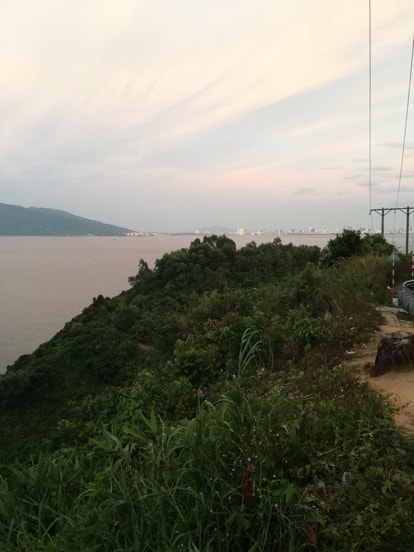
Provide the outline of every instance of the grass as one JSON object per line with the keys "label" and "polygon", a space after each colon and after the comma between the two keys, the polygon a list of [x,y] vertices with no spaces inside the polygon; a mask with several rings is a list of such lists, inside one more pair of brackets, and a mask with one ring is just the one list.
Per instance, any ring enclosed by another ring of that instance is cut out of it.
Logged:
{"label": "grass", "polygon": [[[266,348],[258,333],[249,331],[244,334],[240,351],[238,373],[215,403],[201,402],[195,416],[175,424],[166,423],[153,412],[150,416],[139,415],[131,426],[102,428],[85,448],[77,451],[61,450],[51,455],[42,455],[29,467],[20,466],[1,470],[0,489],[0,544],[4,552],[99,551],[169,551],[228,552],[320,550],[342,552],[353,550],[375,552],[410,549],[414,530],[412,516],[414,501],[411,491],[413,467],[412,442],[400,436],[391,422],[392,411],[386,400],[355,380],[342,368],[315,370],[311,373],[272,371],[271,364],[263,365]],[[346,487],[341,483],[345,472]]]}
{"label": "grass", "polygon": [[[149,299],[158,305],[155,314],[139,305],[138,283],[119,312],[115,300],[91,307],[56,341],[50,366],[47,353],[35,375],[46,384],[51,374],[46,367],[59,368],[51,396],[68,400],[59,417],[46,413],[48,402],[35,385],[34,402],[25,401],[34,436],[30,436],[21,423],[20,436],[27,448],[11,445],[2,456],[9,464],[0,466],[0,550],[7,552],[174,552],[181,550],[196,552],[290,552],[319,550],[325,552],[382,552],[411,550],[414,534],[412,483],[414,470],[413,440],[400,435],[392,422],[393,409],[386,399],[352,377],[341,365],[341,354],[366,336],[378,320],[370,290],[382,289],[375,264],[363,263],[366,279],[357,270],[357,260],[329,270],[329,275],[309,266],[296,284],[275,282],[269,286],[203,295],[200,304],[194,297],[189,315],[179,310],[180,324],[171,324],[167,308],[171,277],[166,278],[167,292],[153,297],[154,277],[142,286],[149,285]],[[11,402],[30,397],[24,372],[18,371],[17,380],[5,380],[3,396]],[[69,355],[79,373],[85,371],[81,396],[77,392],[78,374],[70,372],[71,384],[60,390]],[[144,352],[134,347],[134,356],[129,354],[130,346],[148,334],[152,327],[155,349]],[[128,306],[135,305],[139,333],[129,327]],[[3,424],[3,435],[19,434],[13,424]],[[3,420],[17,420],[23,411],[16,407],[10,418],[5,411]],[[26,450],[44,450],[30,460]],[[101,381],[113,374],[114,380],[104,388]],[[8,460],[21,453],[22,463]],[[181,252],[175,269],[181,274]],[[263,262],[254,265],[262,277]]]}

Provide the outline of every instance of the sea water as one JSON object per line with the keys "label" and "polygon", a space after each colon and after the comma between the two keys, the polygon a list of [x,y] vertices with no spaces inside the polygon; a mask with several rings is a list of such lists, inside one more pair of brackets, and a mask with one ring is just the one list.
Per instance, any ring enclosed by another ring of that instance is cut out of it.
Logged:
{"label": "sea water", "polygon": [[[155,235],[143,237],[0,237],[0,374],[21,355],[31,353],[42,343],[54,336],[64,325],[92,302],[93,298],[100,295],[112,297],[129,288],[128,277],[137,274],[139,260],[144,259],[150,267],[165,253],[188,247],[197,235]],[[283,243],[325,246],[332,235],[312,234],[280,235]],[[273,241],[276,235],[248,235],[230,236],[239,248],[253,240],[258,244]]]}

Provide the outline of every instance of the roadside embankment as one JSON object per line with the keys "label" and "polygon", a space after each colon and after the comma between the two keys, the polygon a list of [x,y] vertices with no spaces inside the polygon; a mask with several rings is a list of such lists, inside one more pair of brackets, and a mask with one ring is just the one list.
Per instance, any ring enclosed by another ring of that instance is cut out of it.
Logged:
{"label": "roadside embankment", "polygon": [[397,409],[395,416],[395,424],[405,433],[410,434],[414,434],[414,370],[406,371],[390,371],[378,377],[370,377],[370,368],[374,365],[378,344],[382,335],[396,331],[402,330],[414,334],[414,325],[411,321],[401,320],[397,315],[398,309],[384,307],[380,308],[383,317],[383,322],[374,334],[369,342],[361,346],[349,356],[351,357],[345,364],[352,369],[361,380],[368,381],[371,387],[388,396],[395,405]]}

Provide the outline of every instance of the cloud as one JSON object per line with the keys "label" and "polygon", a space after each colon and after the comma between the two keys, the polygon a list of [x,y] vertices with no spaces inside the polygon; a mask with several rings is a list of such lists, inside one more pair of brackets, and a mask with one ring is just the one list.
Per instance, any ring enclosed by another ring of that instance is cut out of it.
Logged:
{"label": "cloud", "polygon": [[373,165],[372,167],[372,171],[377,172],[387,172],[392,170],[394,169],[390,166],[378,165]]}
{"label": "cloud", "polygon": [[[400,150],[402,150],[403,143],[401,142],[396,142],[392,143],[386,143],[382,144],[383,146],[392,148],[396,148]],[[414,149],[414,143],[407,143],[406,141],[405,146],[405,148],[408,149]]]}
{"label": "cloud", "polygon": [[297,188],[294,192],[295,195],[301,195],[299,196],[308,195],[313,195],[318,193],[318,190],[314,189],[316,188],[304,187],[300,187],[302,188]]}
{"label": "cloud", "polygon": [[[348,202],[354,193],[360,202],[367,174],[367,75],[367,15],[358,0],[345,3],[297,0],[281,4],[270,0],[223,0],[219,2],[147,0],[88,0],[45,0],[35,5],[31,0],[3,0],[0,7],[0,152],[2,196],[9,202],[40,204],[83,211],[84,216],[118,212],[120,225],[152,224],[160,204],[176,209],[176,221],[181,222],[187,205],[193,215],[209,205],[209,217],[216,217],[217,198],[230,209],[240,204],[240,218],[266,217],[257,196],[266,204],[283,197],[288,206],[298,192],[310,198],[343,196]],[[399,159],[393,156],[403,130],[398,120],[407,86],[407,45],[411,40],[413,18],[411,0],[377,0],[373,14],[373,170],[379,182],[398,173]],[[143,218],[134,222],[133,205],[138,205]],[[256,215],[244,210],[244,202],[255,205]],[[413,150],[413,135],[408,135],[406,152]],[[405,175],[414,169],[406,155]],[[167,215],[161,211],[160,225]]]}

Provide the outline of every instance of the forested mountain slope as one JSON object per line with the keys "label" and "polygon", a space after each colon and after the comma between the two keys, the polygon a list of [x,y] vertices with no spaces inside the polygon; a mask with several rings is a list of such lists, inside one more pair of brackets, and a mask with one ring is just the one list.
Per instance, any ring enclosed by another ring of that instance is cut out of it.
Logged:
{"label": "forested mountain slope", "polygon": [[386,253],[388,246],[379,240],[352,240],[352,247],[339,247],[336,241],[323,253],[316,247],[283,245],[278,241],[258,246],[252,242],[238,251],[233,241],[221,235],[195,240],[190,247],[164,255],[151,270],[142,260],[128,290],[111,300],[100,296],[32,355],[21,357],[0,380],[0,542],[2,550],[60,551],[65,550],[125,551],[184,550],[215,551],[288,550],[363,551],[408,550],[414,536],[412,512],[413,445],[395,430],[388,402],[355,380],[340,364],[346,350],[368,337],[380,319],[374,303],[387,301],[390,269]]}
{"label": "forested mountain slope", "polygon": [[108,236],[121,235],[132,231],[129,229],[88,219],[74,215],[64,211],[52,209],[31,207],[27,208],[19,206],[0,203],[0,235],[7,236],[77,236],[87,235]]}

